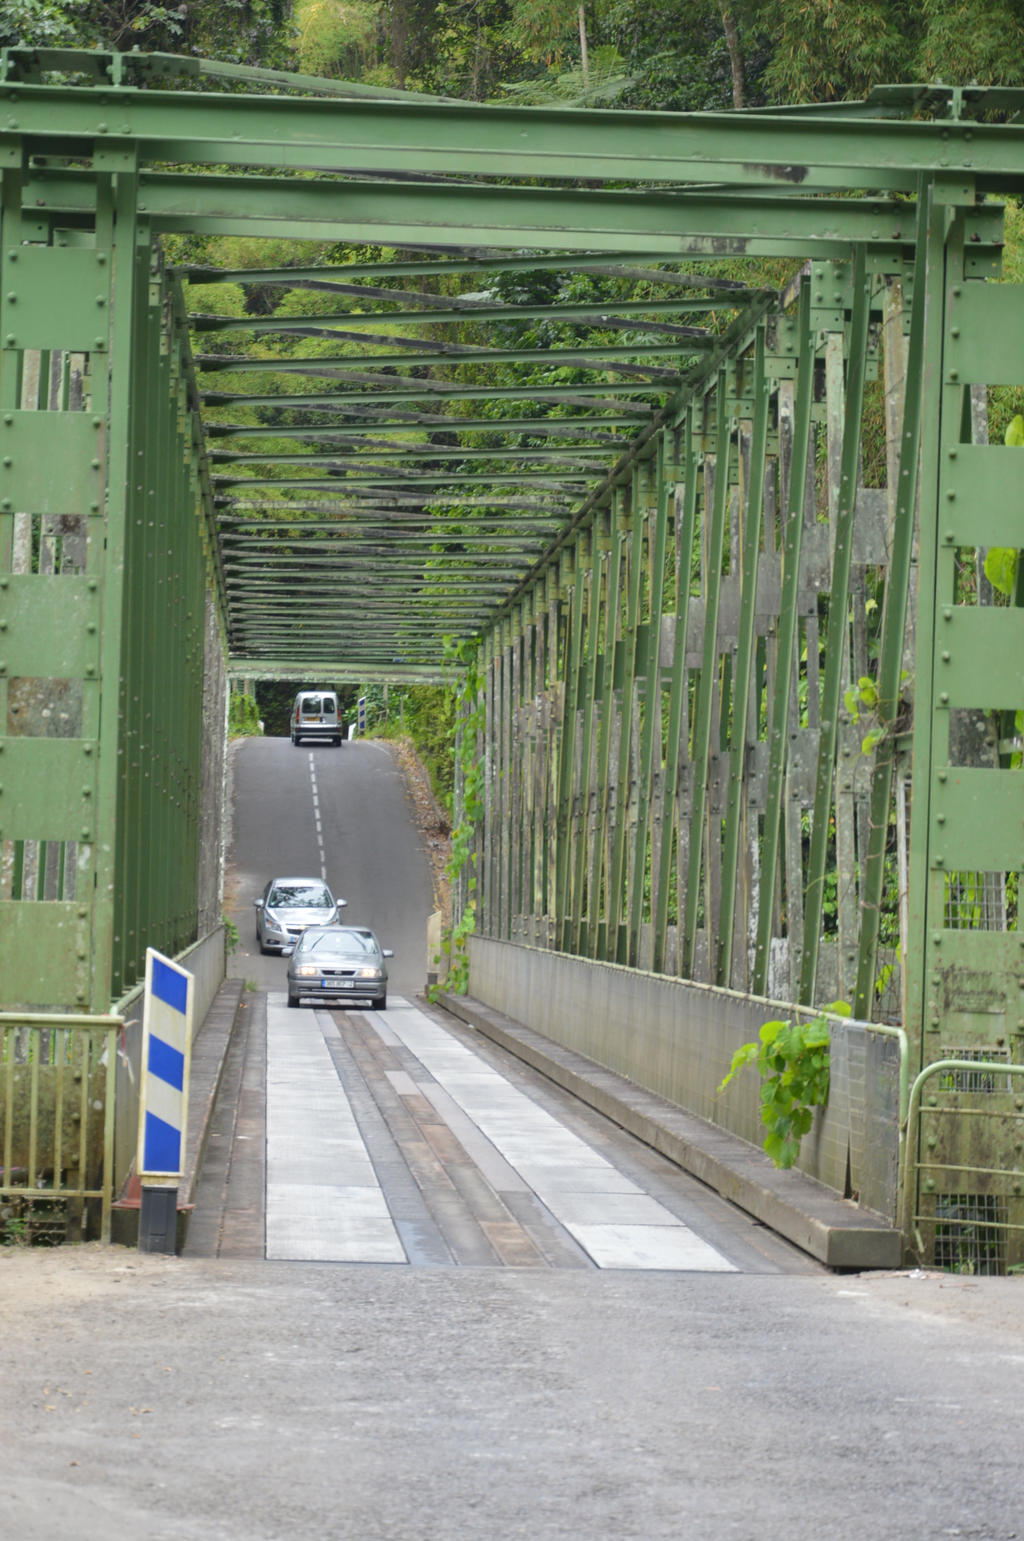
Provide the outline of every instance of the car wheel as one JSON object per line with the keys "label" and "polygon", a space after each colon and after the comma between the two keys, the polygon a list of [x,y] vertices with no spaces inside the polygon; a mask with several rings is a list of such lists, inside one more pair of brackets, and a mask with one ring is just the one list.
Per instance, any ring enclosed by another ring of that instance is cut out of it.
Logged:
{"label": "car wheel", "polygon": [[334,747],[341,747],[342,743],[342,738],[339,736],[337,736],[332,739],[332,743]]}
{"label": "car wheel", "polygon": [[387,1006],[387,994],[385,993],[372,999],[372,1007],[376,1010],[385,1010]]}
{"label": "car wheel", "polygon": [[288,1006],[291,1008],[298,1008],[300,1004],[299,996],[293,996],[290,992],[288,995]]}

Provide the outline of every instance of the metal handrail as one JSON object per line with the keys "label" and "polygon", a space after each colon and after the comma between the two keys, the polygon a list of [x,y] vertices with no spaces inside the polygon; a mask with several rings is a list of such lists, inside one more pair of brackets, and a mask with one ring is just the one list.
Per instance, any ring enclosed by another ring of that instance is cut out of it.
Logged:
{"label": "metal handrail", "polygon": [[[115,1087],[117,1035],[124,1025],[120,1015],[22,1012],[0,1012],[0,1043],[6,1044],[9,1033],[24,1029],[37,1038],[44,1032],[103,1034],[105,1038],[105,1071],[103,1101],[103,1146],[102,1177],[98,1187],[63,1185],[47,1188],[39,1185],[39,1168],[51,1160],[55,1174],[63,1170],[66,1155],[63,1131],[63,1113],[73,1094],[65,1096],[63,1064],[57,1063],[54,1093],[53,1150],[48,1152],[40,1151],[41,1056],[30,1054],[24,1062],[30,1079],[27,1091],[28,1142],[27,1147],[28,1183],[16,1184],[9,1181],[14,1153],[15,1074],[17,1062],[12,1054],[6,1057],[5,1073],[0,1076],[0,1110],[3,1114],[3,1145],[0,1151],[0,1194],[26,1199],[101,1200],[101,1241],[110,1241],[114,1174]],[[91,1105],[89,1077],[85,1072],[78,1095],[80,1106],[71,1116],[79,1125],[77,1166],[82,1170],[87,1146]]]}
{"label": "metal handrail", "polygon": [[926,1081],[936,1074],[954,1071],[963,1071],[976,1074],[982,1072],[997,1075],[1024,1075],[1024,1065],[1000,1061],[950,1058],[936,1061],[927,1066],[917,1075],[911,1088],[908,1108],[906,1138],[904,1143],[903,1170],[900,1188],[900,1227],[905,1237],[912,1237],[919,1250],[923,1250],[923,1242],[914,1224],[911,1177],[916,1175],[921,1164],[914,1156],[920,1125],[922,1088]]}

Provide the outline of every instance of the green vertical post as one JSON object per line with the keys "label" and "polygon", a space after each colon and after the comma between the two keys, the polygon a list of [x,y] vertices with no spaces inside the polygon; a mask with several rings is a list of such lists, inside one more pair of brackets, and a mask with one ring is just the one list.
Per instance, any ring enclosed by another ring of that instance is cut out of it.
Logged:
{"label": "green vertical post", "polygon": [[594,718],[599,660],[599,628],[602,612],[601,598],[602,568],[605,564],[605,555],[599,529],[601,514],[597,511],[591,531],[591,568],[589,576],[585,655],[581,668],[582,748],[578,797],[580,811],[572,870],[570,928],[567,949],[575,953],[579,951],[585,924],[584,917],[588,910],[593,913],[594,895],[585,891],[590,849],[591,809],[591,783],[593,756]]}
{"label": "green vertical post", "polygon": [[[676,495],[677,509],[681,502],[681,517],[677,511],[675,616],[673,653],[670,677],[665,776],[667,816],[659,865],[657,909],[654,919],[654,970],[660,971],[665,967],[671,876],[673,865],[673,833],[678,831],[688,812],[681,807],[679,776],[683,714],[688,678],[686,647],[691,579],[691,560],[696,522],[699,472],[695,444],[694,410],[692,406],[687,410],[682,431],[682,496]],[[682,896],[677,893],[677,938],[681,943],[683,906]]]}
{"label": "green vertical post", "polygon": [[800,556],[805,512],[804,506],[815,368],[808,279],[801,280],[798,314],[797,362],[798,367],[791,464],[783,538],[782,591],[777,654],[777,669],[770,721],[768,789],[761,854],[760,898],[751,993],[762,995],[766,993],[774,892],[777,882],[790,702],[794,665]]}
{"label": "green vertical post", "polygon": [[616,648],[615,674],[620,706],[620,734],[617,767],[615,816],[611,832],[611,858],[608,887],[606,956],[609,961],[626,962],[626,936],[622,921],[629,835],[630,805],[630,774],[633,750],[632,733],[632,708],[637,659],[639,608],[643,574],[644,519],[637,505],[637,477],[635,469],[631,490],[629,520],[630,532],[627,577],[627,604],[622,636]]}
{"label": "green vertical post", "polygon": [[604,614],[604,633],[600,643],[600,717],[596,764],[596,800],[593,836],[593,875],[591,881],[593,896],[582,950],[591,958],[607,957],[608,940],[607,915],[610,902],[610,822],[612,814],[610,786],[612,730],[615,714],[614,681],[616,647],[621,625],[621,579],[626,532],[623,514],[624,493],[618,488],[612,495],[608,509],[608,549]]}
{"label": "green vertical post", "polygon": [[870,294],[863,246],[857,248],[854,256],[852,309],[849,335],[843,439],[826,646],[826,664],[822,695],[815,795],[804,901],[804,940],[799,1001],[813,1005],[821,923],[843,671],[849,615],[853,530],[859,467],[864,388],[866,373]]}
{"label": "green vertical post", "polygon": [[[945,208],[934,204],[934,187],[922,177],[918,195],[913,292],[905,376],[906,380],[892,551],[883,609],[877,689],[880,724],[890,728],[897,715],[904,650],[907,603],[912,557],[922,423],[938,419]],[[891,802],[895,744],[884,732],[878,745],[871,787],[869,840],[862,881],[861,919],[854,1015],[869,1020],[873,1009],[878,939]]]}
{"label": "green vertical post", "polygon": [[[733,426],[729,414],[725,371],[719,371],[716,399],[716,431],[711,518],[705,533],[705,610],[702,661],[697,691],[692,756],[694,770],[690,820],[691,826],[684,922],[681,929],[680,947],[681,973],[691,976],[694,965],[705,829],[705,815],[710,763],[713,700],[718,684],[718,620],[725,535],[728,513]],[[706,923],[710,932],[710,916],[706,915]]]}
{"label": "green vertical post", "polygon": [[104,612],[100,669],[103,686],[99,727],[99,770],[96,818],[96,893],[93,953],[92,1010],[105,1011],[125,974],[125,937],[114,930],[122,858],[119,760],[121,699],[118,687],[125,655],[124,622],[129,506],[128,488],[133,483],[131,460],[132,370],[136,323],[137,150],[133,147],[97,150],[97,230],[97,249],[108,254],[111,276],[109,343],[104,345],[109,367],[103,372],[100,359],[93,355],[93,393],[105,374],[107,387],[101,409],[108,414],[108,447],[106,485]]}
{"label": "green vertical post", "polygon": [[577,729],[579,670],[582,646],[586,568],[586,549],[579,543],[565,559],[565,574],[574,578],[569,619],[569,635],[564,664],[564,698],[559,766],[555,906],[559,950],[568,950],[572,937],[568,900],[576,830],[574,814],[575,752]]}
{"label": "green vertical post", "polygon": [[648,616],[640,656],[640,672],[643,679],[645,708],[641,741],[638,779],[636,832],[633,844],[633,869],[629,895],[627,960],[635,966],[638,962],[640,933],[644,911],[645,881],[655,745],[661,747],[661,678],[660,659],[661,619],[663,614],[669,497],[666,469],[668,462],[665,431],[657,435],[654,458],[647,464],[654,480],[652,518],[649,533],[649,575]]}
{"label": "green vertical post", "polygon": [[757,330],[754,349],[754,395],[746,504],[740,562],[740,613],[735,680],[730,732],[729,777],[721,879],[722,885],[717,958],[713,977],[719,986],[730,985],[734,939],[735,912],[740,840],[744,822],[743,786],[751,690],[753,684],[757,581],[764,502],[764,480],[770,396],[765,367],[765,337],[763,323]]}

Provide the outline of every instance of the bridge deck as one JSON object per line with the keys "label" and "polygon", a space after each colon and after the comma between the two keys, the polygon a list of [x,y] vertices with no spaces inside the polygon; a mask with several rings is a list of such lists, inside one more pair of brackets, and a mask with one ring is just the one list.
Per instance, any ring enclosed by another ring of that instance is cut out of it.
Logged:
{"label": "bridge deck", "polygon": [[395,997],[388,1012],[289,1012],[280,997],[246,992],[230,1044],[218,1027],[226,1058],[216,1104],[197,1090],[198,1108],[210,1107],[209,1131],[185,1250],[192,1256],[450,1266],[814,1273],[818,1265],[715,1195],[662,1156],[450,1016]]}

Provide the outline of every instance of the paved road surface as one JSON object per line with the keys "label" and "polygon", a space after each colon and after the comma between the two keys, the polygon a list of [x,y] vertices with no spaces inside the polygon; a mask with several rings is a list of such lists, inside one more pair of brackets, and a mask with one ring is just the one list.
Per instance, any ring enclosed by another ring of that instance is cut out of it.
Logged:
{"label": "paved road surface", "polygon": [[1018,1282],[608,1270],[449,1268],[170,1259],[89,1248],[77,1256],[22,1252],[0,1257],[0,1305],[4,1319],[0,1447],[0,1534],[21,1541],[591,1541],[942,1541],[949,1537],[1010,1541],[1024,1534],[1019,1442],[1024,1420],[1024,1347]]}
{"label": "paved road surface", "polygon": [[[237,967],[271,993],[246,992],[245,1027],[233,1049],[189,1256],[170,1259],[118,1249],[0,1250],[0,1536],[33,1541],[508,1541],[928,1541],[948,1537],[1017,1541],[1024,1536],[1024,1285],[1017,1279],[957,1279],[904,1275],[839,1278],[823,1273],[592,1114],[418,1001],[421,920],[431,901],[390,761],[372,746],[314,751],[328,877],[401,943],[400,984],[386,1014],[283,1009],[280,961],[240,956]],[[239,896],[247,900],[274,867],[310,869],[317,849],[308,756],[285,743],[245,745],[235,784],[256,802],[236,809]],[[618,1227],[647,1229],[695,1252],[660,1268],[605,1255],[604,1244]],[[396,1262],[301,1261],[324,1236],[356,1245],[389,1245]],[[393,890],[358,845],[367,833],[377,849],[394,837]],[[358,790],[373,788],[393,827],[382,831]],[[350,1189],[348,1236],[332,1210]]]}
{"label": "paved road surface", "polygon": [[[267,989],[249,994],[245,1038],[236,1045],[217,1115],[189,1241],[189,1255],[433,1266],[492,1266],[729,1272],[735,1270],[813,1272],[816,1265],[623,1132],[425,1001],[426,923],[432,903],[429,873],[405,799],[403,780],[385,745],[368,742],[297,750],[286,740],[252,740],[235,751],[232,884],[244,949],[232,966]],[[396,947],[387,1011],[290,1009],[282,990],[285,962],[258,955],[249,901],[274,872],[321,874],[350,902],[344,917],[369,921]]]}

